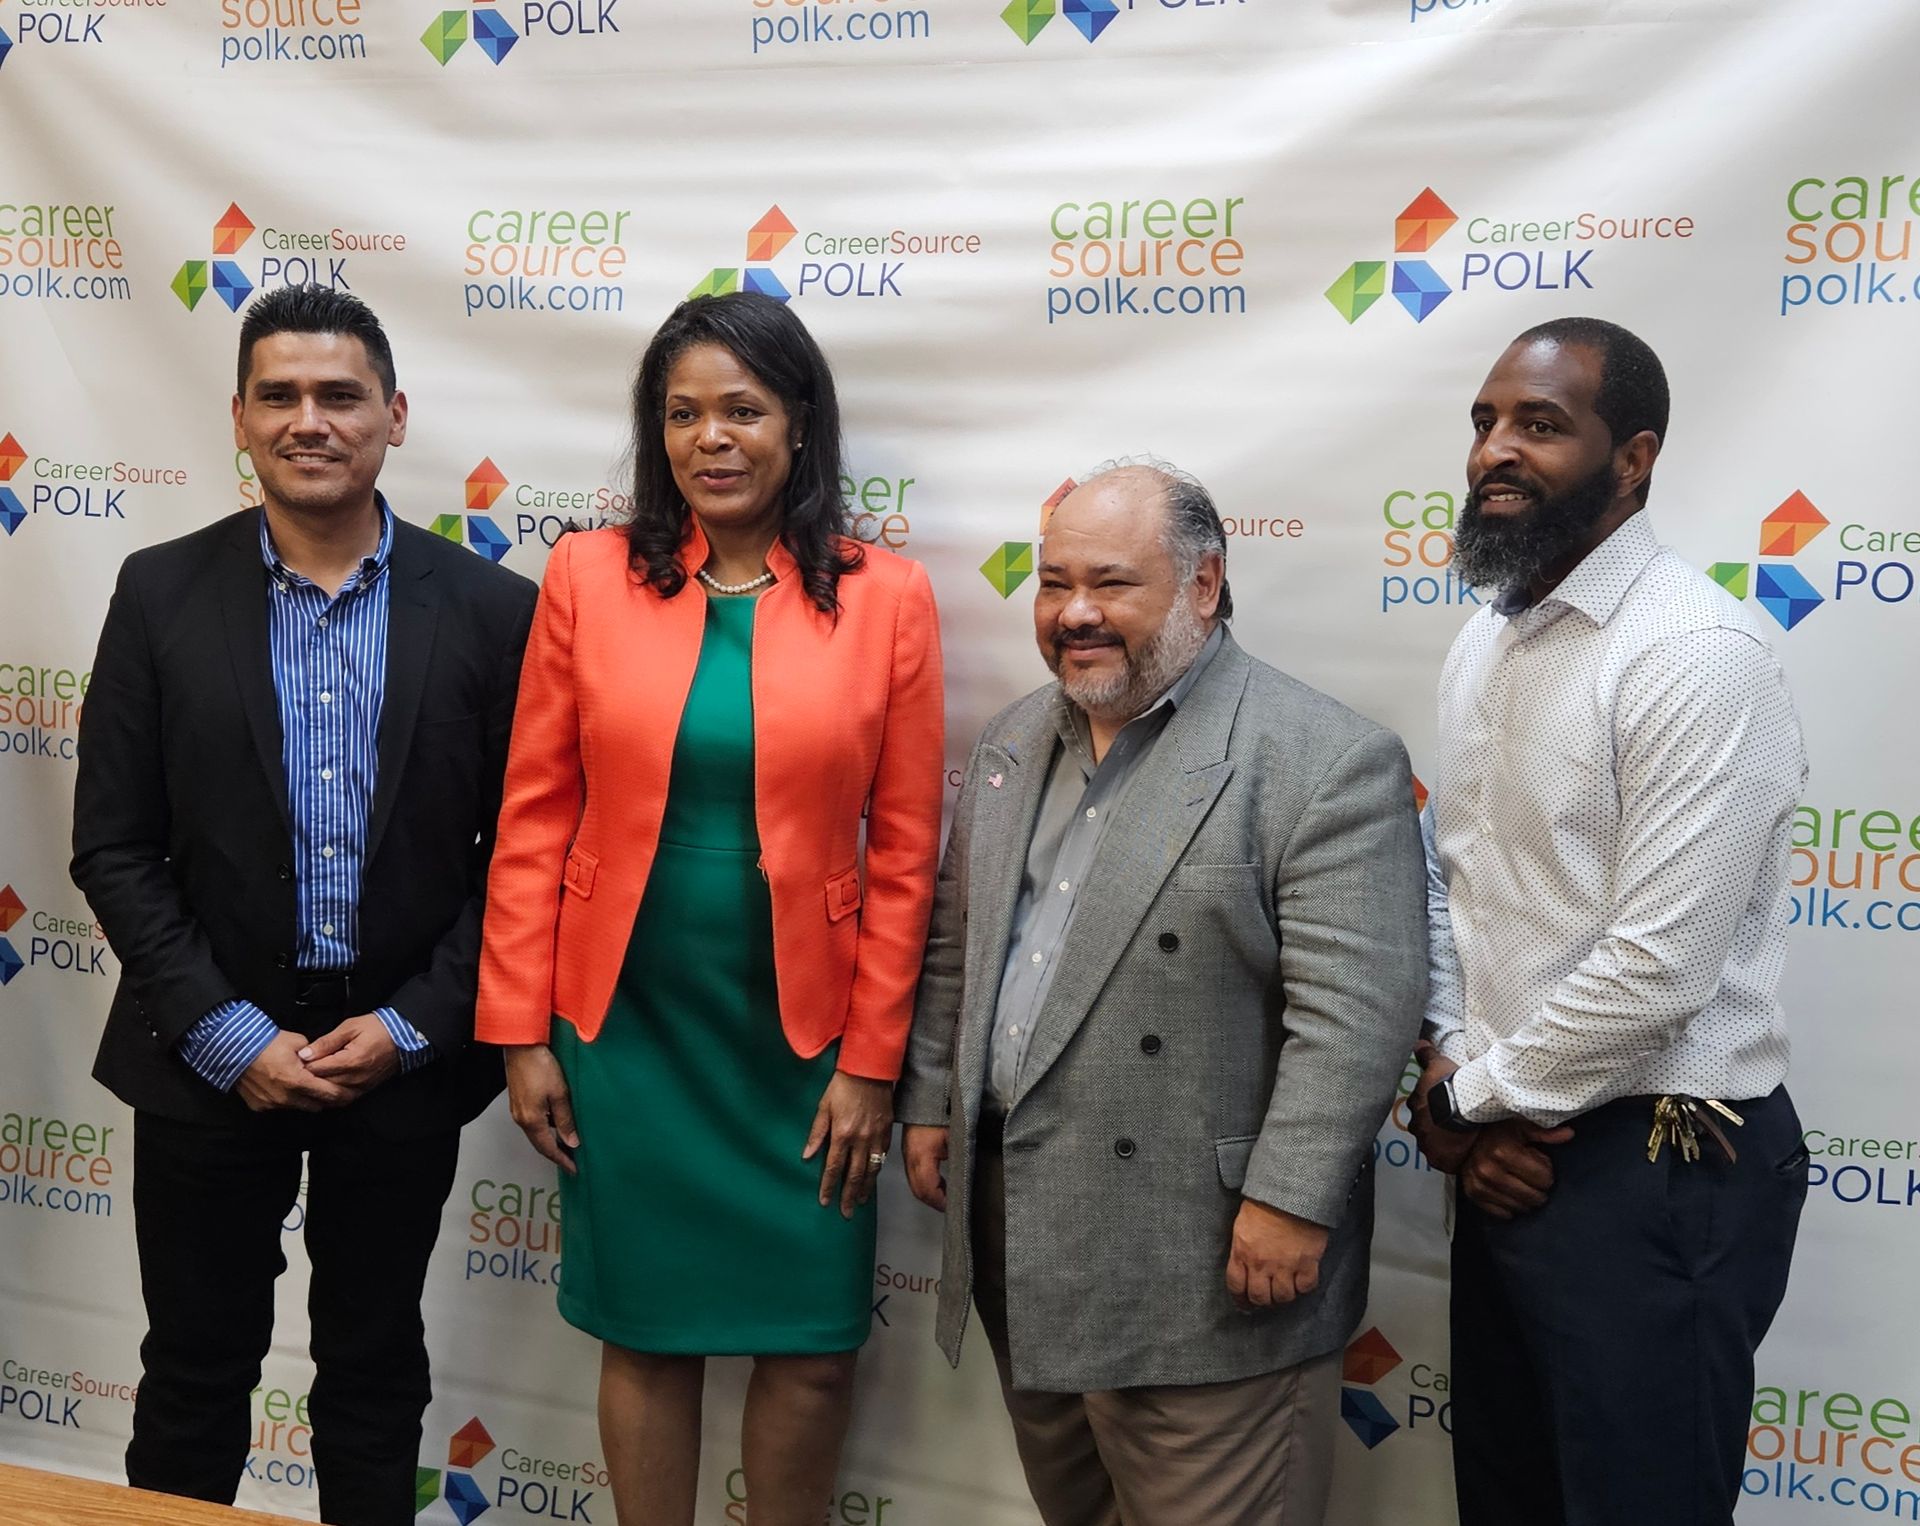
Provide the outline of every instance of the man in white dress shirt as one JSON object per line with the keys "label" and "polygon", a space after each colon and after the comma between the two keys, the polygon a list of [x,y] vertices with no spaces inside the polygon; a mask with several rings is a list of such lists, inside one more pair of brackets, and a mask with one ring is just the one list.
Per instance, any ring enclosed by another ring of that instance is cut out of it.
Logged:
{"label": "man in white dress shirt", "polygon": [[1783,1087],[1789,1050],[1777,994],[1786,945],[1788,831],[1806,773],[1799,725],[1779,666],[1748,609],[1658,541],[1643,505],[1668,422],[1668,384],[1654,352],[1624,328],[1576,317],[1523,333],[1493,367],[1472,406],[1473,438],[1454,566],[1467,583],[1500,590],[1455,639],[1439,683],[1438,768],[1427,820],[1433,972],[1414,1127],[1430,1160],[1459,1179],[1451,1317],[1454,1454],[1461,1526],[1725,1526],[1739,1494],[1757,1347],[1784,1293],[1808,1169],[1799,1122]]}

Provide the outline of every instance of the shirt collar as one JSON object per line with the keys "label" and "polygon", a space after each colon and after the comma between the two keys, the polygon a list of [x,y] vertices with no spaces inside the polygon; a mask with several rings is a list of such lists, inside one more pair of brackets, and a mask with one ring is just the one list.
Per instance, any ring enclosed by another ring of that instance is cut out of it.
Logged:
{"label": "shirt collar", "polygon": [[1574,609],[1584,614],[1596,626],[1603,626],[1610,620],[1624,596],[1661,548],[1647,511],[1642,508],[1621,524],[1606,540],[1589,552],[1559,584],[1535,605],[1529,605],[1525,584],[1507,585],[1493,603],[1494,610],[1511,621],[1531,609]]}
{"label": "shirt collar", "polygon": [[[381,516],[381,534],[374,552],[363,559],[356,570],[338,592],[343,593],[371,584],[389,565],[395,530],[395,517],[383,495],[376,490],[375,502]],[[293,583],[307,584],[311,582],[282,563],[273,541],[266,511],[262,509],[259,520],[259,537],[262,559],[271,577],[282,585]]]}

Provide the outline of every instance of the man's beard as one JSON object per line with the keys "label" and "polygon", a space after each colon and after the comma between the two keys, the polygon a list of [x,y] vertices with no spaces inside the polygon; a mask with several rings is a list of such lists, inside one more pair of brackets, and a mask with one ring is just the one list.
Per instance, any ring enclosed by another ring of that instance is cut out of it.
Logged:
{"label": "man's beard", "polygon": [[[1137,655],[1127,649],[1120,637],[1103,627],[1055,636],[1047,657],[1067,697],[1091,717],[1124,720],[1141,714],[1182,676],[1195,660],[1209,636],[1208,626],[1185,595],[1176,598],[1159,629],[1141,647]],[[1123,656],[1121,669],[1104,675],[1072,674],[1064,670],[1064,652],[1073,646],[1115,645]]]}
{"label": "man's beard", "polygon": [[[1528,583],[1547,569],[1573,555],[1615,501],[1615,482],[1611,460],[1605,462],[1586,478],[1556,496],[1546,497],[1539,485],[1515,473],[1495,470],[1475,484],[1460,512],[1456,526],[1452,569],[1463,583],[1477,587],[1502,587]],[[1518,513],[1487,515],[1481,509],[1482,496],[1503,487],[1532,494],[1533,504]]]}

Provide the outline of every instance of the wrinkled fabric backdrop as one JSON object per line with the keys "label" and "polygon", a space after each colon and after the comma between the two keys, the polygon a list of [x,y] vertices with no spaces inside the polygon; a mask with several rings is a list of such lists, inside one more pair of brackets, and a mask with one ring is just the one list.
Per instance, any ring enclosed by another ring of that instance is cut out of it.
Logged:
{"label": "wrinkled fabric backdrop", "polygon": [[[1861,1513],[1920,1519],[1920,1319],[1904,1299],[1920,1220],[1910,1016],[1920,928],[1920,794],[1911,762],[1920,526],[1908,481],[1920,322],[1920,120],[1911,89],[1920,10],[1881,0],[1015,0],[526,0],[443,11],[427,0],[0,0],[0,1131],[0,1458],[116,1477],[139,1369],[129,1113],[87,1077],[117,965],[65,872],[76,727],[97,632],[120,559],[258,499],[227,422],[238,309],[255,289],[310,278],[353,289],[387,320],[414,416],[382,479],[398,512],[536,579],[561,519],[618,515],[625,497],[626,386],[649,331],[689,291],[744,286],[790,297],[832,358],[843,394],[858,532],[927,563],[941,603],[954,768],[989,714],[1045,677],[1030,636],[1031,554],[1044,506],[1066,478],[1111,455],[1152,450],[1198,473],[1227,515],[1243,644],[1402,732],[1419,771],[1433,755],[1433,686],[1446,645],[1474,603],[1447,572],[1475,387],[1509,337],[1548,316],[1591,312],[1635,328],[1667,361],[1676,406],[1651,505],[1661,536],[1763,611],[1803,712],[1814,770],[1795,836],[1796,916],[1785,992],[1815,1170],[1791,1291],[1762,1359],[1743,1520],[1804,1526]],[[551,1308],[565,1261],[550,1177],[499,1105],[469,1131],[425,1299],[437,1384],[422,1450],[422,1521],[613,1521],[593,1418],[596,1351]],[[930,1343],[939,1227],[889,1171],[860,1401],[829,1526],[1021,1526],[1033,1522],[983,1344],[952,1375]],[[1450,1523],[1444,1195],[1395,1113],[1378,1134],[1381,1199],[1373,1305],[1348,1359],[1334,1521]],[[311,1516],[299,1213],[241,1502]],[[711,1372],[702,1522],[742,1520],[736,1416],[745,1364],[723,1360]]]}

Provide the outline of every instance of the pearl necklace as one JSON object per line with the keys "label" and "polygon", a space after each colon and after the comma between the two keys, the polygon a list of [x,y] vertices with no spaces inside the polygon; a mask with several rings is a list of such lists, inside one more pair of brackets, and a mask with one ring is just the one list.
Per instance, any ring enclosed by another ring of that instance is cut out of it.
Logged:
{"label": "pearl necklace", "polygon": [[710,575],[704,568],[696,569],[696,577],[711,590],[728,595],[740,595],[752,592],[774,582],[774,574],[769,570],[750,580],[736,584],[722,583]]}

